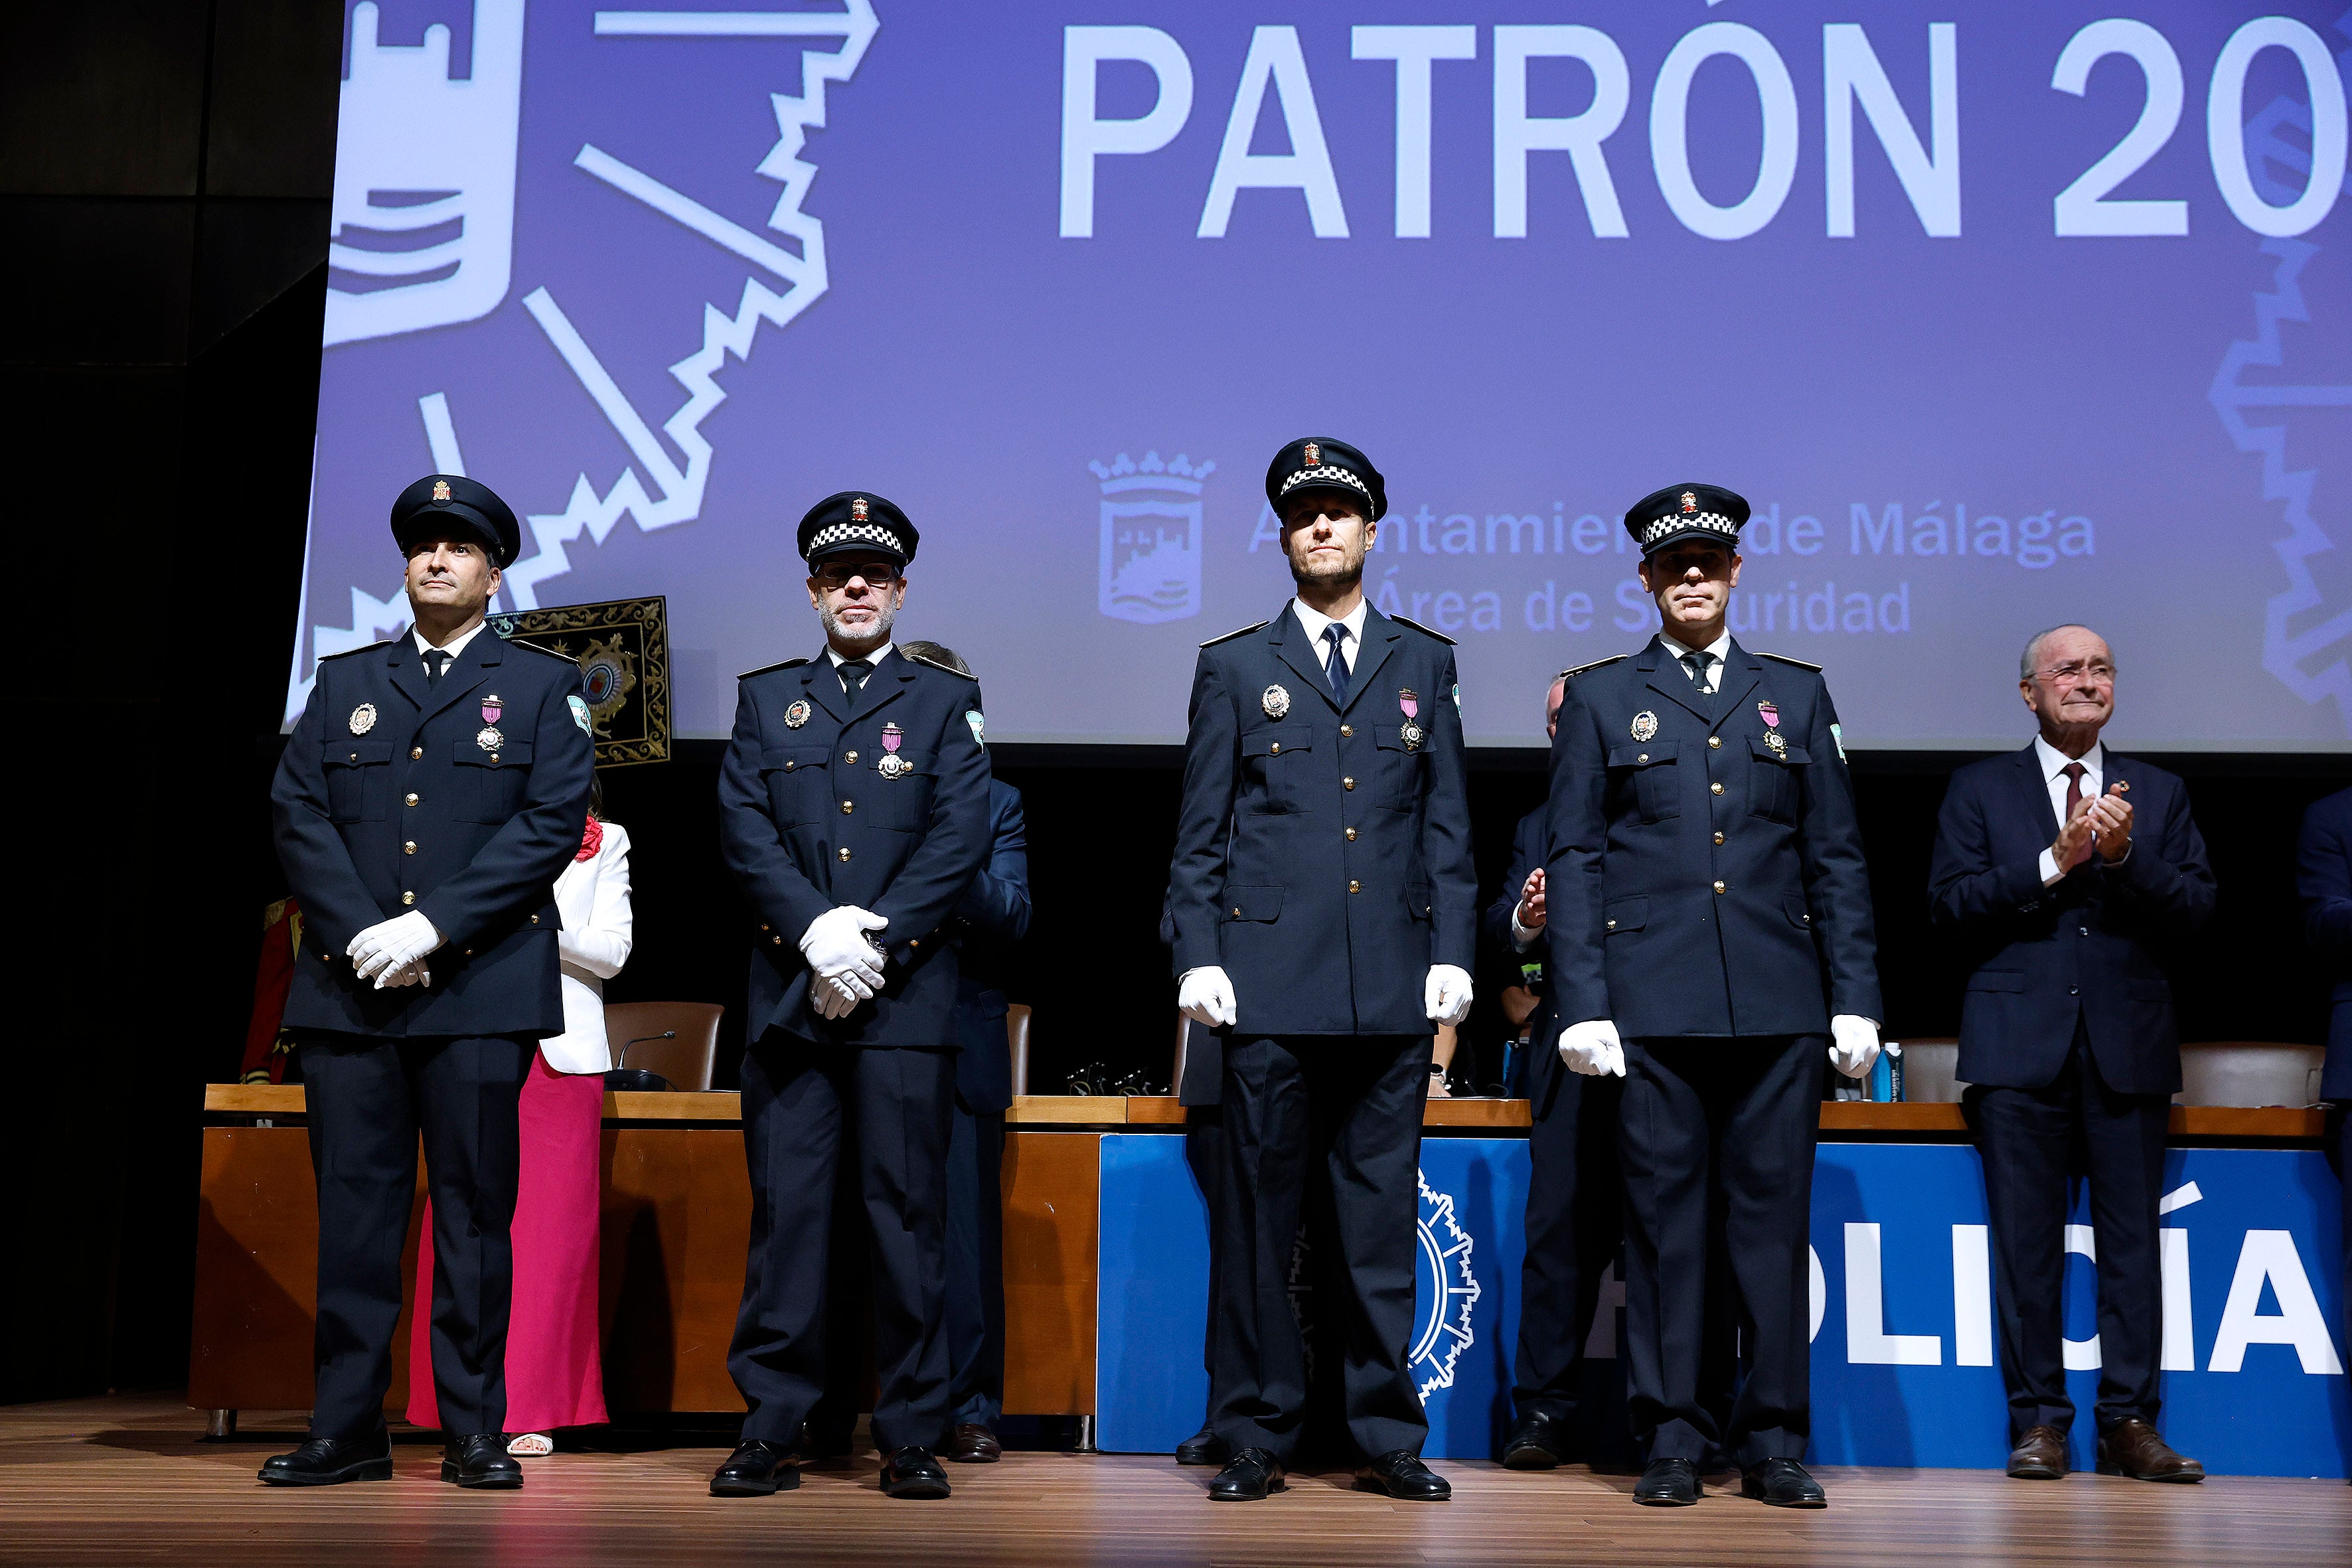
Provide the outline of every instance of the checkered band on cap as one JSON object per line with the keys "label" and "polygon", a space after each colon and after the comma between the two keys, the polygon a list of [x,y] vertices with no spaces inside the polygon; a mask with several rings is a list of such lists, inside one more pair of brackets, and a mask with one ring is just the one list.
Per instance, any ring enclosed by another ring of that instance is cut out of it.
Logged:
{"label": "checkered band on cap", "polygon": [[1352,472],[1343,468],[1326,465],[1297,470],[1285,479],[1281,486],[1281,493],[1286,496],[1294,489],[1305,485],[1332,485],[1355,490],[1370,500],[1370,493],[1365,483]]}
{"label": "checkered band on cap", "polygon": [[1672,512],[1654,520],[1643,528],[1639,542],[1646,548],[1667,537],[1687,531],[1702,531],[1716,534],[1735,545],[1739,538],[1739,525],[1727,516],[1713,512]]}
{"label": "checkered band on cap", "polygon": [[807,558],[813,560],[819,554],[845,544],[871,544],[907,559],[909,553],[906,545],[895,532],[879,522],[853,521],[831,524],[814,533],[807,548]]}

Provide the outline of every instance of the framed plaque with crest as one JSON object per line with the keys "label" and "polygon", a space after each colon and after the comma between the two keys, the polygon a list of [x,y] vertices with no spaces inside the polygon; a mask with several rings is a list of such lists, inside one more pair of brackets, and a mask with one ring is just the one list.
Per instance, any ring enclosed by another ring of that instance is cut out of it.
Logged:
{"label": "framed plaque with crest", "polygon": [[667,761],[671,753],[666,599],[656,596],[489,615],[487,622],[498,635],[576,661],[582,669],[598,767],[607,767]]}

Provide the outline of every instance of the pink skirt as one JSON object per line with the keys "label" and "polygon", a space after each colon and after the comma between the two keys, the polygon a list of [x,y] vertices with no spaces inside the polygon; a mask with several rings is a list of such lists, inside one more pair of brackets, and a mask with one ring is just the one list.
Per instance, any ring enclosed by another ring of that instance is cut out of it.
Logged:
{"label": "pink skirt", "polygon": [[[520,1162],[517,1206],[512,1225],[513,1290],[505,1362],[509,1434],[603,1423],[607,1417],[602,1385],[598,1291],[599,1269],[601,1128],[604,1086],[601,1076],[558,1074],[536,1053],[519,1103]],[[407,1420],[417,1427],[440,1426],[431,1361],[430,1325],[434,1256],[429,1199],[422,1221],[415,1292]]]}

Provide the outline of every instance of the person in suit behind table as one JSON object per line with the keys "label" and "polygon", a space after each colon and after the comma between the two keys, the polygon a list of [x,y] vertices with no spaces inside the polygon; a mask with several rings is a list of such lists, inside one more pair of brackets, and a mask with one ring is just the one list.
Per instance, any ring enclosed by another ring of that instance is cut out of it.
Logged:
{"label": "person in suit behind table", "polygon": [[1958,1069],[1982,1160],[1992,1235],[2001,1363],[2008,1391],[2011,1478],[2063,1478],[2074,1409],[2063,1378],[2061,1304],[2072,1145],[2086,1150],[2095,1235],[2101,1373],[2097,1408],[2100,1468],[2148,1480],[2200,1481],[2202,1467],[2168,1448],[2158,1432],[2162,1305],[2158,1228],[2170,1098],[2182,1085],[2177,1027],[2165,960],[2211,918],[2216,889],[2181,781],[2164,771],[2105,751],[2098,735],[2114,712],[2116,671],[2107,643],[2087,628],[2069,624],[2032,637],[2021,656],[2019,690],[2041,731],[2027,748],[1957,769],[1943,800],[1930,871],[1930,919],[1967,942],[1975,963],[1964,997]]}
{"label": "person in suit behind table", "polygon": [[[1570,671],[1550,757],[1548,975],[1564,1064],[1579,1073],[1622,1075],[1620,1146],[1624,1184],[1628,1419],[1651,1456],[1633,1499],[1654,1507],[1696,1503],[1698,1463],[1717,1448],[1743,1471],[1743,1493],[1777,1507],[1823,1507],[1825,1495],[1799,1462],[1810,1435],[1809,1208],[1824,1060],[1851,1076],[1876,1057],[1881,1008],[1866,870],[1836,712],[1817,665],[1742,648],[1725,626],[1748,502],[1721,487],[1689,483],[1653,492],[1625,515],[1664,628],[1641,651]],[[1725,1422],[1713,1408],[1708,1301],[1735,1291],[1748,1365]],[[1727,1279],[1709,1278],[1710,1204],[1721,1213]]]}
{"label": "person in suit behind table", "polygon": [[[552,887],[562,922],[558,946],[565,1025],[563,1034],[540,1041],[518,1104],[520,1164],[511,1237],[515,1276],[505,1363],[509,1454],[519,1458],[550,1456],[555,1428],[603,1424],[607,1418],[602,1386],[599,1302],[604,1074],[614,1063],[604,1021],[602,988],[627,962],[634,941],[628,835],[623,825],[604,819],[601,780],[593,784],[582,843]],[[411,1315],[409,1423],[430,1430],[441,1426],[432,1376],[430,1313]],[[415,1300],[429,1301],[436,1264],[429,1196],[418,1247]]]}
{"label": "person in suit behind table", "polygon": [[264,1464],[261,1479],[279,1486],[389,1479],[392,1462],[383,1416],[421,1131],[436,1225],[431,1357],[446,1448],[441,1478],[469,1488],[518,1488],[522,1472],[505,1450],[505,1352],[512,1278],[510,1231],[518,1172],[518,1099],[539,1039],[563,1032],[554,882],[580,845],[594,763],[579,667],[485,631],[484,612],[520,545],[515,516],[488,487],[459,476],[430,475],[404,490],[391,510],[415,626],[407,637],[318,661],[310,700],[285,748],[271,791],[277,849],[306,921],[285,1020],[300,1043],[320,1217],[315,1402],[307,1443]]}
{"label": "person in suit behind table", "polygon": [[989,854],[989,773],[978,685],[950,668],[906,657],[890,640],[919,535],[900,509],[875,493],[842,491],[816,504],[801,521],[797,542],[811,569],[806,590],[827,636],[822,658],[791,659],[740,677],[737,718],[719,778],[722,852],[757,917],[741,1073],[744,1135],[754,1201],[745,1286],[728,1366],[748,1406],[740,1444],[710,1481],[714,1496],[765,1495],[799,1485],[793,1446],[824,1387],[828,1240],[837,1181],[857,1184],[870,1250],[878,1377],[873,1432],[884,1457],[881,1489],[891,1497],[943,1498],[950,1489],[934,1452],[949,1428],[949,1352],[945,1330],[947,1164],[953,1111],[957,952],[946,924]]}
{"label": "person in suit behind table", "polygon": [[2304,817],[2298,843],[2297,887],[2305,907],[2305,935],[2333,985],[2321,1098],[2333,1103],[2335,1135],[2331,1155],[2347,1191],[2341,1205],[2343,1223],[2343,1300],[2347,1363],[2352,1364],[2352,788],[2333,794],[2310,805]]}
{"label": "person in suit behind table", "polygon": [[[1552,1048],[1553,1011],[1539,977],[1547,921],[1548,805],[1539,805],[1518,822],[1503,888],[1482,919],[1489,943],[1516,960],[1535,960],[1533,1012],[1528,1019],[1528,1093],[1533,1122],[1529,1144],[1531,1169],[1526,1208],[1522,1296],[1513,1393],[1516,1419],[1502,1446],[1503,1463],[1514,1469],[1550,1469],[1568,1457],[1577,1441],[1576,1418],[1583,1357],[1603,1274],[1618,1248],[1622,1228],[1616,1151],[1620,1079],[1569,1074]],[[1554,677],[1546,699],[1547,733],[1555,734],[1567,677]]]}
{"label": "person in suit behind table", "polygon": [[[1032,916],[1024,805],[1018,789],[991,778],[992,847],[986,863],[974,875],[948,925],[958,944],[960,980],[953,1023],[956,1040],[955,1109],[949,1154],[947,1331],[949,1339],[952,1430],[941,1458],[966,1463],[995,1462],[1003,1452],[993,1428],[1002,1416],[1005,1327],[1003,1280],[1001,1181],[1005,1113],[1013,1104],[1013,1089],[1004,978],[1011,948],[1026,935]],[[935,643],[909,641],[905,654],[971,676],[969,666],[953,650]]]}
{"label": "person in suit behind table", "polygon": [[1222,1090],[1227,1192],[1211,1422],[1233,1453],[1209,1489],[1213,1500],[1255,1500],[1280,1488],[1307,1410],[1303,1338],[1289,1302],[1288,1272],[1312,1161],[1327,1167],[1349,1305],[1344,1376],[1347,1427],[1365,1458],[1357,1484],[1409,1500],[1443,1500],[1451,1488],[1419,1459],[1427,1425],[1408,1359],[1414,1291],[1418,1142],[1429,1078],[1432,1023],[1458,1023],[1469,1007],[1476,918],[1458,690],[1451,640],[1372,610],[1362,593],[1362,565],[1386,504],[1382,478],[1355,447],[1318,437],[1284,446],[1265,479],[1297,592],[1274,619],[1203,644],[1192,690],[1171,897],[1180,1007],[1195,1021],[1226,1031]]}

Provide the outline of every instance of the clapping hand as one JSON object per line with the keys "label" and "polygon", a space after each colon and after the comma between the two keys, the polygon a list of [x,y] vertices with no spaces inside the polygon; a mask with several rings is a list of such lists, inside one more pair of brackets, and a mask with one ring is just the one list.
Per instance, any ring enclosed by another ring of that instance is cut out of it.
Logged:
{"label": "clapping hand", "polygon": [[1515,911],[1514,918],[1520,930],[1529,931],[1541,931],[1547,922],[1546,871],[1539,867],[1530,872],[1523,887],[1521,899]]}
{"label": "clapping hand", "polygon": [[2099,855],[2109,865],[2120,861],[2130,850],[2134,807],[2122,796],[2126,785],[2120,781],[2111,786],[2107,794],[2083,802],[2083,816],[2091,825]]}

